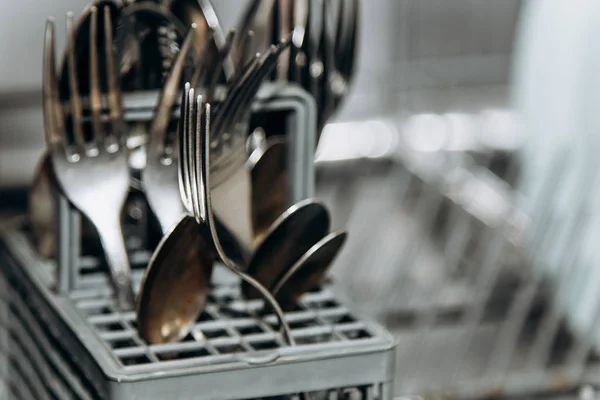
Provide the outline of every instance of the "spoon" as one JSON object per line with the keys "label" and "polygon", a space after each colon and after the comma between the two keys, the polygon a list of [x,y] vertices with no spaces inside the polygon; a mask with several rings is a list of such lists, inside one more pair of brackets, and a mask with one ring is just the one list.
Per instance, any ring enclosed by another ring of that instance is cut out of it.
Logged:
{"label": "spoon", "polygon": [[251,173],[251,212],[255,246],[261,242],[265,233],[273,223],[287,208],[287,163],[285,141],[283,137],[272,137],[267,140],[264,136],[264,132],[259,133],[255,130],[251,138],[261,134],[263,138],[253,140],[261,141],[251,153],[248,162]]}
{"label": "spoon", "polygon": [[186,336],[192,328],[197,317],[205,307],[212,269],[217,256],[210,233],[205,224],[198,224],[194,218],[192,187],[187,183],[190,179],[187,163],[190,154],[189,131],[195,127],[196,121],[190,110],[190,95],[193,99],[194,91],[186,84],[180,107],[181,111],[178,130],[179,142],[178,174],[179,188],[183,204],[187,213],[169,233],[163,237],[152,256],[141,284],[137,305],[137,319],[140,336],[149,343],[175,342]]}
{"label": "spoon", "polygon": [[56,247],[56,201],[53,196],[53,191],[57,186],[56,182],[48,154],[44,153],[42,156],[29,191],[28,208],[33,238],[39,255],[45,258],[54,258]]}
{"label": "spoon", "polygon": [[[245,272],[254,278],[264,287],[271,288],[278,278],[291,265],[297,261],[313,246],[328,234],[330,225],[330,216],[324,205],[313,199],[308,199],[299,202],[287,209],[272,225],[264,235],[264,239],[257,248]],[[251,286],[244,283],[242,287],[242,293],[248,299],[255,299],[260,297],[259,293]]]}
{"label": "spoon", "polygon": [[[150,344],[180,341],[192,330],[197,317],[205,307],[213,265],[217,257],[210,231],[205,223],[198,224],[194,218],[193,199],[197,190],[188,183],[192,178],[189,174],[188,161],[192,154],[189,130],[197,129],[196,118],[190,110],[190,101],[193,101],[194,90],[186,83],[180,107],[181,113],[178,134],[179,138],[178,177],[181,199],[186,213],[170,231],[166,233],[152,255],[141,284],[137,302],[137,319],[140,336]],[[236,260],[244,259],[239,246],[219,221],[214,221],[215,230],[219,235],[227,252]]]}
{"label": "spoon", "polygon": [[322,239],[310,249],[280,278],[271,291],[276,300],[284,311],[289,311],[293,310],[298,300],[302,295],[321,283],[329,268],[346,241],[347,235],[346,231],[337,231],[329,234]]}
{"label": "spoon", "polygon": [[137,305],[137,319],[140,336],[149,344],[175,342],[184,338],[192,328],[197,317],[205,307],[213,265],[216,259],[216,254],[209,233],[204,225],[199,226],[191,216],[185,215],[175,227],[163,237],[151,259],[142,282]]}

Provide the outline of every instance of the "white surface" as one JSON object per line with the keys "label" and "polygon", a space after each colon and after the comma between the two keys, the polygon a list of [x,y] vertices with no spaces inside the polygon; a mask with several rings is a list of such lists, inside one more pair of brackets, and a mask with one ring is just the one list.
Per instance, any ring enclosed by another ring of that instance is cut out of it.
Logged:
{"label": "white surface", "polygon": [[[593,326],[600,302],[600,273],[597,240],[600,227],[600,213],[596,212],[600,191],[593,186],[598,170],[598,134],[600,123],[597,107],[600,102],[600,80],[597,72],[600,67],[600,47],[597,39],[600,33],[600,2],[593,0],[571,0],[568,5],[563,0],[532,0],[527,3],[515,59],[515,107],[521,113],[527,139],[523,154],[524,180],[521,188],[527,201],[527,207],[533,217],[535,233],[550,233],[550,237],[538,251],[537,266],[554,278],[558,302],[576,334],[585,335],[593,328],[596,345],[600,348],[600,331]],[[568,246],[569,240],[580,227],[574,225],[576,213],[586,198],[591,198],[594,206],[586,219],[589,223],[581,240],[581,251],[570,272],[564,268],[577,248]],[[551,218],[538,212],[549,205]],[[554,186],[550,194],[543,189],[548,182]],[[554,167],[565,160],[565,168],[557,171]]]}

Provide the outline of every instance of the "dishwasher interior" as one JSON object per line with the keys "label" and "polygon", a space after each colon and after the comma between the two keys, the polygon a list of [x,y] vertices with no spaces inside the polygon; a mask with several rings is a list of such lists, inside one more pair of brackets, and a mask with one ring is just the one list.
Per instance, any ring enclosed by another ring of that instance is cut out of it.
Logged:
{"label": "dishwasher interior", "polygon": [[[47,15],[85,7],[86,1],[52,2],[35,11],[15,9],[9,17],[35,20],[36,28],[7,48],[36,47],[3,65],[0,90],[0,284],[0,398],[215,398],[424,399],[595,399],[600,369],[596,340],[600,316],[592,272],[585,272],[578,243],[585,240],[594,205],[584,199],[569,208],[566,226],[553,213],[564,197],[558,182],[567,162],[577,163],[577,155],[564,154],[536,184],[536,197],[525,199],[520,189],[529,172],[527,134],[520,114],[514,109],[515,43],[519,42],[524,11],[536,1],[408,0],[299,0],[253,1],[212,1],[222,32],[239,25],[245,4],[275,4],[275,26],[282,31],[297,24],[297,18],[282,22],[287,9],[301,10],[306,3],[318,18],[305,28],[319,26],[327,3],[331,11],[358,4],[353,77],[336,93],[336,73],[344,73],[344,63],[336,64],[337,50],[331,47],[334,70],[324,94],[304,82],[316,79],[312,69],[303,72],[293,29],[290,39],[291,66],[281,68],[288,51],[254,94],[239,128],[254,141],[281,137],[287,146],[286,216],[319,198],[329,218],[323,240],[343,231],[345,243],[320,284],[307,289],[281,317],[267,295],[248,297],[246,276],[266,239],[249,256],[230,253],[214,265],[204,307],[180,340],[151,343],[140,322],[140,308],[121,309],[112,294],[111,277],[92,221],[70,196],[65,185],[53,196],[54,255],[42,258],[27,211],[28,191],[44,148],[45,111],[41,93],[44,22]],[[170,234],[159,231],[160,219],[144,186],[144,170],[150,163],[142,156],[124,213],[123,227],[135,294],[145,289],[147,274]],[[210,125],[219,133],[220,122],[236,118],[222,113],[242,106],[228,97],[232,90],[225,66],[202,90],[197,104],[178,93],[166,114],[178,146],[194,134],[212,139]],[[209,218],[211,189],[202,189],[216,174],[200,171],[233,161],[213,142],[188,149],[202,153],[189,159],[195,171],[179,160],[173,173],[201,194],[197,206],[186,209],[200,224],[220,226]],[[151,131],[160,106],[163,80],[149,90],[123,91],[125,125]],[[206,15],[207,0],[141,1],[119,3],[126,11],[144,7],[158,14],[178,3],[198,3]],[[132,139],[130,163],[150,145],[141,135]],[[594,193],[596,186],[593,174],[576,193]],[[224,123],[233,134],[225,149],[236,147],[237,125]],[[230,268],[228,257],[250,263],[247,269]],[[223,38],[224,54],[244,40]],[[185,34],[172,39],[177,52],[183,53]],[[200,107],[209,97],[215,105],[214,115]],[[213,193],[215,218],[221,219],[219,198]],[[228,254],[230,241],[214,232]],[[57,34],[59,50],[69,41]],[[328,66],[325,50],[320,68]],[[285,286],[285,276],[272,294]],[[330,37],[340,35],[332,25]],[[333,19],[341,27],[344,16]]]}

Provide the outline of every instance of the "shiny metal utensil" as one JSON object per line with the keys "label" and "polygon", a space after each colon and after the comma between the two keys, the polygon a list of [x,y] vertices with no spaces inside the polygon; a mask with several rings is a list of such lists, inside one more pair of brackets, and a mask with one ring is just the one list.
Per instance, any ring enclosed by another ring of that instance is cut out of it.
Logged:
{"label": "shiny metal utensil", "polygon": [[205,307],[213,265],[216,259],[216,253],[206,226],[198,225],[192,216],[185,215],[162,239],[152,256],[141,284],[137,302],[137,323],[140,336],[149,344],[165,343],[180,341],[189,333],[198,316]]}
{"label": "shiny metal utensil", "polygon": [[309,58],[309,48],[310,44],[309,35],[310,27],[309,20],[311,5],[311,0],[294,0],[293,5],[293,18],[292,43],[290,51],[290,59],[289,80],[298,83],[305,88],[308,84],[310,75],[308,66],[310,65]]}
{"label": "shiny metal utensil", "polygon": [[345,242],[348,234],[344,231],[337,231],[329,234],[322,239],[307,251],[283,276],[278,279],[276,284],[272,287],[271,292],[281,307],[285,311],[289,311],[293,310],[301,296],[321,283],[333,261],[339,253]]}
{"label": "shiny metal utensil", "polygon": [[318,105],[318,110],[317,133],[320,137],[321,132],[325,124],[332,112],[334,102],[329,89],[330,77],[335,66],[334,50],[335,46],[330,34],[331,22],[329,4],[329,0],[321,0],[321,26],[318,44],[315,46],[314,63],[311,67],[311,71],[313,79],[312,88],[312,92]]}
{"label": "shiny metal utensil", "polygon": [[[228,258],[220,243],[213,215],[206,210],[211,206],[209,186],[209,170],[210,149],[208,136],[210,131],[210,106],[203,107],[201,97],[196,97],[194,89],[187,83],[181,103],[181,113],[179,129],[179,181],[182,200],[190,215],[184,217],[177,225],[161,242],[154,254],[143,279],[137,306],[137,316],[140,335],[149,343],[162,343],[180,340],[188,334],[205,306],[213,263],[218,252],[229,266],[236,265],[234,261]],[[288,327],[286,331],[289,339],[293,344]]]}
{"label": "shiny metal utensil", "polygon": [[[231,63],[230,52],[236,35],[234,29],[227,34],[224,46],[218,48],[218,53],[214,65],[209,65],[207,71],[208,85],[206,88],[206,92],[205,97],[208,103],[214,101],[214,98],[218,83],[224,70],[224,66]],[[225,75],[225,83],[228,84],[233,77],[233,75]]]}
{"label": "shiny metal utensil", "polygon": [[[42,257],[53,258],[56,253],[57,229],[56,215],[57,203],[53,193],[57,185],[47,151],[40,158],[30,187],[28,208],[32,231],[38,252]],[[83,54],[83,47],[87,48],[89,44],[89,22],[92,6],[99,8],[110,7],[113,18],[118,13],[116,4],[112,1],[104,0],[96,0],[82,11],[73,28],[78,38],[75,42],[80,45],[75,50],[75,54]],[[60,62],[62,66],[59,83],[59,87],[64,87],[68,92],[68,67],[66,54]],[[45,115],[44,121],[50,121]],[[57,116],[64,120],[64,115]],[[87,226],[84,221],[84,228]],[[45,130],[50,128],[45,126]]]}
{"label": "shiny metal utensil", "polygon": [[[247,156],[245,145],[246,132],[242,130],[246,128],[246,123],[249,116],[252,102],[263,81],[273,68],[282,49],[289,43],[285,42],[277,46],[272,46],[265,54],[254,59],[251,66],[245,69],[245,73],[239,76],[233,81],[224,101],[215,112],[213,120],[214,134],[212,141],[213,151],[217,155],[211,163],[211,194],[214,200],[215,213],[225,226],[238,240],[242,247],[248,252],[253,248],[254,236],[252,228],[250,203],[251,189],[251,181],[250,172],[246,164]],[[221,148],[227,149],[225,153]]]}
{"label": "shiny metal utensil", "polygon": [[335,68],[333,68],[329,83],[331,94],[333,98],[333,104],[331,113],[338,109],[341,103],[347,94],[355,74],[356,65],[357,37],[359,27],[360,11],[359,0],[339,1],[338,9],[337,28],[334,45],[334,62]]}
{"label": "shiny metal utensil", "polygon": [[[189,136],[186,142],[189,147],[187,154],[187,162],[184,168],[182,192],[191,193],[191,207],[197,222],[208,226],[216,249],[225,266],[241,278],[243,282],[253,287],[270,306],[279,320],[285,341],[291,346],[295,345],[290,329],[281,309],[267,289],[262,286],[251,277],[240,270],[240,265],[228,257],[227,253],[222,247],[215,223],[215,219],[212,210],[212,201],[210,179],[210,117],[211,113],[210,104],[203,104],[201,95],[196,97],[195,106],[193,105],[194,95],[193,89],[187,90],[189,111],[190,115],[188,129]],[[193,121],[197,124],[191,129]]]}
{"label": "shiny metal utensil", "polygon": [[[320,134],[324,125],[339,107],[348,92],[355,73],[358,23],[360,16],[359,0],[342,0],[334,2],[327,0],[320,0],[321,7],[313,7],[313,0],[294,0],[291,15],[281,15],[290,10],[285,0],[281,0],[274,15],[277,19],[271,23],[281,29],[287,26],[288,20],[292,20],[292,45],[288,56],[283,61],[287,66],[287,80],[298,83],[311,93],[318,103],[318,134]],[[281,63],[280,78],[286,66]]]}
{"label": "shiny metal utensil", "polygon": [[56,235],[57,227],[56,204],[54,197],[54,191],[57,186],[52,167],[51,161],[47,153],[44,152],[36,169],[33,181],[30,188],[28,202],[28,210],[34,242],[39,255],[44,258],[54,258],[56,250]]}
{"label": "shiny metal utensil", "polygon": [[[90,79],[89,75],[90,67],[89,63],[90,59],[90,43],[91,39],[90,35],[92,19],[92,12],[94,9],[103,11],[97,16],[99,26],[104,26],[104,21],[105,15],[110,16],[111,27],[113,38],[115,37],[119,17],[120,9],[114,1],[110,0],[95,0],[89,5],[85,7],[77,18],[73,17],[72,29],[73,41],[73,57],[75,61],[75,65],[81,66],[81,70],[77,70],[76,79],[80,94],[88,94],[90,89]],[[61,99],[64,103],[69,100],[70,92],[70,61],[69,63],[70,52],[65,51],[60,61],[59,78],[58,84]],[[99,53],[99,56],[103,57],[103,53]],[[103,12],[108,8],[109,12]],[[105,61],[101,57],[101,61]]]}
{"label": "shiny metal utensil", "polygon": [[[54,259],[57,255],[58,238],[57,233],[58,226],[57,203],[57,194],[61,191],[55,176],[50,156],[47,152],[44,152],[41,157],[36,169],[34,180],[30,186],[28,198],[28,211],[30,226],[34,244],[40,257],[48,259]],[[83,242],[83,251],[90,251],[94,253],[102,252],[101,246],[99,249],[96,239],[97,234],[95,229],[87,218],[83,217],[81,220],[81,234]]]}
{"label": "shiny metal utensil", "polygon": [[268,139],[264,138],[264,143],[254,150],[250,156],[248,162],[251,173],[251,212],[255,246],[262,242],[264,235],[279,216],[284,213],[288,206],[287,176],[287,159],[285,139],[281,137],[273,137]]}
{"label": "shiny metal utensil", "polygon": [[166,234],[157,247],[150,261],[140,288],[137,304],[137,315],[138,327],[141,337],[149,343],[161,343],[179,341],[189,333],[198,316],[205,307],[213,265],[217,256],[211,235],[206,224],[198,220],[198,215],[195,211],[193,197],[197,196],[197,187],[192,188],[193,177],[189,159],[197,156],[194,132],[199,129],[197,111],[195,107],[194,90],[188,82],[183,92],[180,107],[181,112],[178,129],[178,137],[179,149],[176,167],[178,172],[177,181],[180,200],[187,213],[170,232]]}
{"label": "shiny metal utensil", "polygon": [[[313,199],[308,199],[297,203],[286,210],[272,225],[264,235],[264,239],[256,249],[250,262],[245,272],[266,288],[272,288],[280,276],[291,266],[296,262],[313,246],[329,233],[330,225],[330,218],[329,213],[323,204]],[[243,283],[242,288],[242,294],[248,299],[257,299],[259,295],[252,286]]]}
{"label": "shiny metal utensil", "polygon": [[[46,139],[54,170],[60,186],[73,205],[87,217],[97,229],[104,251],[116,297],[118,307],[124,310],[133,309],[134,298],[129,261],[123,237],[120,218],[123,205],[129,192],[129,175],[128,154],[124,144],[124,129],[123,114],[112,46],[112,24],[109,7],[104,8],[103,40],[99,41],[97,9],[92,6],[90,23],[89,64],[89,107],[91,112],[89,136],[84,135],[83,110],[78,83],[74,49],[75,37],[72,14],[67,14],[67,22],[69,38],[67,48],[72,137],[72,142],[65,125],[58,87],[58,78],[55,73],[55,32],[53,19],[49,19],[46,28],[43,76],[43,102],[46,131]],[[106,78],[106,93],[109,115],[102,116],[102,100],[99,67],[99,42],[104,44],[103,56],[105,63],[103,67]],[[111,128],[105,131],[106,122]]]}
{"label": "shiny metal utensil", "polygon": [[[119,28],[116,33],[115,42],[121,80],[121,90],[124,92],[162,89],[179,53],[179,47],[188,32],[188,28],[171,13],[169,9],[165,6],[150,0],[146,0],[133,3],[122,8],[119,17]],[[189,61],[191,62],[192,58],[190,53]]]}
{"label": "shiny metal utensil", "polygon": [[144,191],[150,207],[159,221],[163,234],[169,232],[181,219],[185,212],[178,185],[178,170],[175,149],[175,142],[169,142],[168,132],[172,115],[173,107],[180,92],[180,85],[186,61],[191,49],[193,33],[192,27],[183,43],[160,95],[152,124],[150,128],[147,146],[147,162],[142,174],[142,180]]}
{"label": "shiny metal utensil", "polygon": [[[218,58],[221,49],[225,48],[227,39],[221,28],[217,15],[210,1],[208,0],[173,0],[169,6],[172,13],[186,26],[196,25],[193,42],[194,46],[195,54],[203,57],[209,70],[212,70]],[[223,72],[225,76],[229,78],[233,76],[234,72],[233,62],[228,58],[223,62]],[[207,86],[210,82],[203,81],[196,83],[201,87]],[[212,46],[206,47],[207,42]],[[209,40],[210,36],[213,36],[213,40]]]}
{"label": "shiny metal utensil", "polygon": [[239,35],[232,50],[232,59],[236,71],[240,70],[249,60],[253,56],[257,53],[261,53],[268,49],[270,42],[267,32],[269,31],[270,17],[275,0],[251,0],[248,4],[235,28]]}
{"label": "shiny metal utensil", "polygon": [[[278,21],[278,28],[276,33],[277,37],[273,39],[275,44],[280,40],[288,37],[292,31],[293,19],[293,0],[277,0],[276,4]],[[281,55],[277,67],[277,79],[281,81],[287,81],[289,78],[289,72],[291,63],[290,58],[291,50],[289,46]]]}

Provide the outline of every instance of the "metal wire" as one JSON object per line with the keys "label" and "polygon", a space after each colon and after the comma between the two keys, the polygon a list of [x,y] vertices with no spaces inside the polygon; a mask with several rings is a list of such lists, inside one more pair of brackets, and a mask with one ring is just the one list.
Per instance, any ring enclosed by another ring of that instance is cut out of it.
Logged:
{"label": "metal wire", "polygon": [[[490,171],[498,160],[497,151],[472,157],[472,152],[449,151],[443,148],[428,152],[409,147],[401,141],[394,166],[383,173],[359,175],[373,163],[365,160],[344,160],[346,171],[335,173],[327,163],[318,167],[322,170],[320,184],[324,188],[333,182],[346,193],[359,193],[348,221],[336,221],[356,233],[349,243],[347,253],[334,269],[335,277],[355,299],[360,299],[369,310],[382,310],[379,316],[398,337],[396,393],[434,396],[443,394],[459,398],[481,398],[493,394],[505,396],[532,396],[539,393],[552,394],[575,389],[589,381],[598,367],[592,335],[600,328],[600,304],[594,308],[586,332],[574,333],[565,318],[564,305],[573,290],[561,283],[576,278],[576,271],[583,262],[579,245],[586,236],[590,223],[590,194],[597,190],[597,160],[587,164],[586,173],[572,190],[576,201],[564,216],[552,214],[561,200],[565,172],[576,156],[563,151],[547,168],[545,181],[537,182],[532,200],[524,205],[509,183],[520,179],[519,153],[505,152],[508,163],[500,177]],[[334,193],[329,195],[334,210],[340,197]],[[382,191],[368,192],[381,187],[386,188],[385,199]],[[518,225],[527,216],[525,230]]]}

